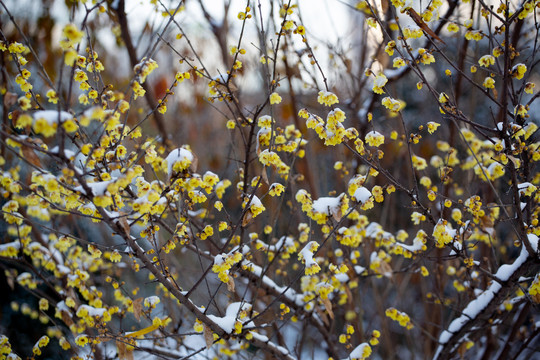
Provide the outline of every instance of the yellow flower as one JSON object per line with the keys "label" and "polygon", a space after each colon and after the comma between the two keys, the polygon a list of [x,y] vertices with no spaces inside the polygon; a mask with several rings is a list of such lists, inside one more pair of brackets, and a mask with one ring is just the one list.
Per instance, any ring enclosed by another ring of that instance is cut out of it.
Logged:
{"label": "yellow flower", "polygon": [[75,132],[78,128],[78,126],[73,119],[67,119],[62,125],[65,130],[69,133]]}
{"label": "yellow flower", "polygon": [[83,334],[81,335],[80,335],[75,338],[75,342],[78,346],[82,347],[86,346],[86,345],[89,341],[88,336]]}
{"label": "yellow flower", "polygon": [[392,40],[388,42],[385,48],[385,52],[390,56],[393,56],[395,47],[396,47],[396,44],[394,40]]}
{"label": "yellow flower", "polygon": [[384,135],[381,134],[376,131],[372,131],[365,135],[365,142],[370,146],[378,147],[383,144],[384,144],[385,139]]}
{"label": "yellow flower", "polygon": [[59,343],[63,350],[67,350],[71,348],[71,344],[64,338],[66,337],[61,337],[59,341]]}
{"label": "yellow flower", "polygon": [[305,30],[304,26],[300,25],[296,28],[295,33],[296,33],[303,36],[306,34],[306,30]]}
{"label": "yellow flower", "polygon": [[419,225],[421,221],[425,221],[426,218],[425,215],[422,214],[418,212],[413,212],[411,215],[411,219],[414,225]]}
{"label": "yellow flower", "polygon": [[441,103],[445,103],[449,101],[449,98],[447,94],[443,92],[441,92],[439,96],[439,102]]}
{"label": "yellow flower", "polygon": [[459,26],[457,24],[450,22],[447,26],[447,30],[452,33],[455,33],[459,31]]}
{"label": "yellow flower", "polygon": [[27,114],[21,114],[17,119],[15,128],[21,129],[25,128],[27,126],[31,125],[33,121],[32,117]]}
{"label": "yellow flower", "polygon": [[78,68],[75,72],[74,76],[74,80],[78,82],[80,82],[88,80],[88,78],[85,72],[79,69]]}
{"label": "yellow flower", "polygon": [[270,96],[270,104],[272,104],[272,105],[281,103],[282,99],[280,95],[276,92],[273,92]]}
{"label": "yellow flower", "polygon": [[122,257],[118,250],[114,250],[111,254],[110,257],[110,261],[114,263],[119,262],[120,262]]}
{"label": "yellow flower", "polygon": [[77,60],[78,56],[77,52],[76,51],[72,49],[69,49],[65,52],[64,57],[64,61],[67,66],[73,66]]}
{"label": "yellow flower", "polygon": [[516,79],[522,79],[527,70],[527,66],[524,64],[521,63],[516,65],[512,68],[512,73]]}
{"label": "yellow flower", "polygon": [[285,188],[282,184],[276,183],[274,183],[270,186],[269,193],[272,196],[279,196],[284,192]]}
{"label": "yellow flower", "polygon": [[495,81],[494,79],[490,77],[486,77],[482,85],[486,88],[489,89],[493,89],[495,86]]}
{"label": "yellow flower", "polygon": [[377,75],[374,80],[373,87],[372,89],[374,93],[379,94],[383,94],[384,92],[383,88],[386,84],[388,81],[387,77],[385,75],[381,73],[382,74]]}
{"label": "yellow flower", "polygon": [[79,43],[82,39],[84,35],[84,32],[79,30],[75,25],[70,23],[66,25],[63,29],[63,34],[65,38],[66,38],[74,44],[75,44]]}
{"label": "yellow flower", "polygon": [[134,81],[132,85],[132,89],[135,96],[134,95],[134,99],[136,99],[145,95],[146,91],[137,81]]}
{"label": "yellow flower", "polygon": [[418,170],[423,170],[427,167],[427,163],[426,160],[418,156],[414,155],[412,157],[412,162],[414,167]]}
{"label": "yellow flower", "polygon": [[405,105],[404,101],[398,99],[394,99],[390,97],[384,97],[381,102],[383,106],[384,106],[389,110],[393,112],[397,112],[401,110],[402,110]]}
{"label": "yellow flower", "polygon": [[55,91],[51,89],[47,91],[46,95],[50,103],[57,104],[58,100],[59,100],[57,95]]}
{"label": "yellow flower", "polygon": [[525,92],[528,94],[532,94],[534,90],[535,86],[535,84],[530,82],[527,82],[525,85]]}
{"label": "yellow flower", "polygon": [[433,122],[429,122],[427,123],[428,131],[431,135],[432,134],[435,132],[440,125],[439,123]]}
{"label": "yellow flower", "polygon": [[47,299],[43,298],[42,297],[39,301],[39,309],[42,311],[47,311],[49,308],[49,303]]}
{"label": "yellow flower", "polygon": [[318,102],[327,106],[330,106],[334,104],[339,103],[339,99],[338,98],[334,93],[326,91],[319,91],[318,96]]}
{"label": "yellow flower", "polygon": [[495,57],[492,55],[483,55],[478,61],[479,65],[487,68],[488,67],[495,64]]}
{"label": "yellow flower", "polygon": [[404,38],[407,39],[411,38],[414,39],[419,38],[423,36],[423,32],[421,28],[415,25],[408,25],[404,27],[403,26],[403,30]]}
{"label": "yellow flower", "polygon": [[21,53],[25,53],[27,50],[26,46],[23,45],[23,44],[16,42],[14,42],[9,45],[8,49],[10,53],[20,54]]}
{"label": "yellow flower", "polygon": [[393,67],[398,68],[402,67],[406,65],[405,60],[404,60],[400,57],[395,57],[393,61]]}
{"label": "yellow flower", "polygon": [[434,57],[428,50],[424,48],[420,48],[418,51],[421,57],[420,60],[422,64],[428,65],[435,62],[435,58]]}

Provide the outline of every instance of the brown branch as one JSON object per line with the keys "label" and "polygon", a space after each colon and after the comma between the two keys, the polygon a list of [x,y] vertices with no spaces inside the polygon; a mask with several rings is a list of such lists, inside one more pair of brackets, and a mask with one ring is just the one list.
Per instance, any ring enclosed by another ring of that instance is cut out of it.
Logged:
{"label": "brown branch", "polygon": [[[136,66],[139,62],[133,42],[129,31],[126,13],[125,12],[125,0],[120,0],[118,3],[118,7],[113,10],[117,13],[118,21],[120,26],[122,39],[126,47],[132,68]],[[153,112],[155,123],[162,138],[162,143],[165,144],[169,136],[165,126],[165,122],[163,116],[155,110],[158,106],[153,89],[146,82],[141,85],[145,91],[145,95],[144,95],[148,105]]]}
{"label": "brown branch", "polygon": [[501,289],[495,293],[493,298],[483,310],[476,316],[467,320],[456,332],[451,334],[448,340],[444,343],[440,345],[439,351],[435,359],[440,360],[446,360],[450,359],[455,355],[455,351],[465,337],[472,340],[477,338],[486,333],[486,328],[492,326],[492,322],[496,315],[497,310],[508,295],[514,291],[518,284],[519,278],[529,273],[537,270],[540,263],[540,259],[534,252],[533,255],[529,255],[527,259],[510,277],[507,281],[500,281]]}

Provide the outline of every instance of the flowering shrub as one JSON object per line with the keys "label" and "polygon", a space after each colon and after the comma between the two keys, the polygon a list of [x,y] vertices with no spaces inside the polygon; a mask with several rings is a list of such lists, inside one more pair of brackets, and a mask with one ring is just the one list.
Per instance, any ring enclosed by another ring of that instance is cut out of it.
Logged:
{"label": "flowering shrub", "polygon": [[[500,3],[498,7],[467,1],[420,3],[370,0],[335,2],[356,25],[350,47],[323,41],[315,34],[318,19],[304,18],[302,1],[224,2],[221,13],[204,1],[128,1],[76,0],[54,4],[68,12],[56,19],[45,1],[36,20],[14,2],[0,2],[3,120],[0,153],[0,186],[2,217],[0,251],[5,307],[0,323],[0,358],[132,358],[151,355],[157,358],[191,358],[364,359],[373,357],[471,358],[473,351],[487,358],[527,358],[538,337],[539,274],[540,146],[538,139],[538,21],[540,2],[531,0]],[[18,325],[24,321],[32,324],[23,340]]]}

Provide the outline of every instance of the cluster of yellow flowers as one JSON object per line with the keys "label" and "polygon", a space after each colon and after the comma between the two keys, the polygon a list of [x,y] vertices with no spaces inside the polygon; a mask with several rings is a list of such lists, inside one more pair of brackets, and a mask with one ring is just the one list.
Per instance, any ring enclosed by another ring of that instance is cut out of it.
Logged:
{"label": "cluster of yellow flowers", "polygon": [[411,330],[414,326],[411,321],[410,316],[405,313],[397,310],[397,309],[390,307],[392,308],[387,308],[385,312],[386,316],[399,323],[399,325],[406,328],[407,330]]}
{"label": "cluster of yellow flowers", "polygon": [[233,252],[226,254],[217,255],[214,260],[214,263],[212,267],[212,271],[217,274],[219,278],[222,282],[226,283],[230,282],[229,271],[232,267],[232,266],[240,262],[243,258],[242,253],[238,251],[233,251]]}

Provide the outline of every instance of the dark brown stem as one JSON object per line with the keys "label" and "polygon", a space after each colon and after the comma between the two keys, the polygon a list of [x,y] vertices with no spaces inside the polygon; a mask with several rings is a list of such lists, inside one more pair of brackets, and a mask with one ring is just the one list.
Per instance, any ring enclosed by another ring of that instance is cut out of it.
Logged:
{"label": "dark brown stem", "polygon": [[[127,50],[131,66],[134,67],[138,64],[139,60],[137,56],[136,50],[133,44],[132,38],[129,32],[127,17],[125,11],[125,0],[121,0],[118,3],[118,7],[114,11],[116,12],[121,31],[121,35]],[[141,85],[145,91],[145,95],[144,95],[148,105],[153,112],[155,123],[162,138],[161,142],[165,144],[169,136],[166,130],[165,123],[163,116],[155,110],[158,106],[153,89],[146,82]]]}

